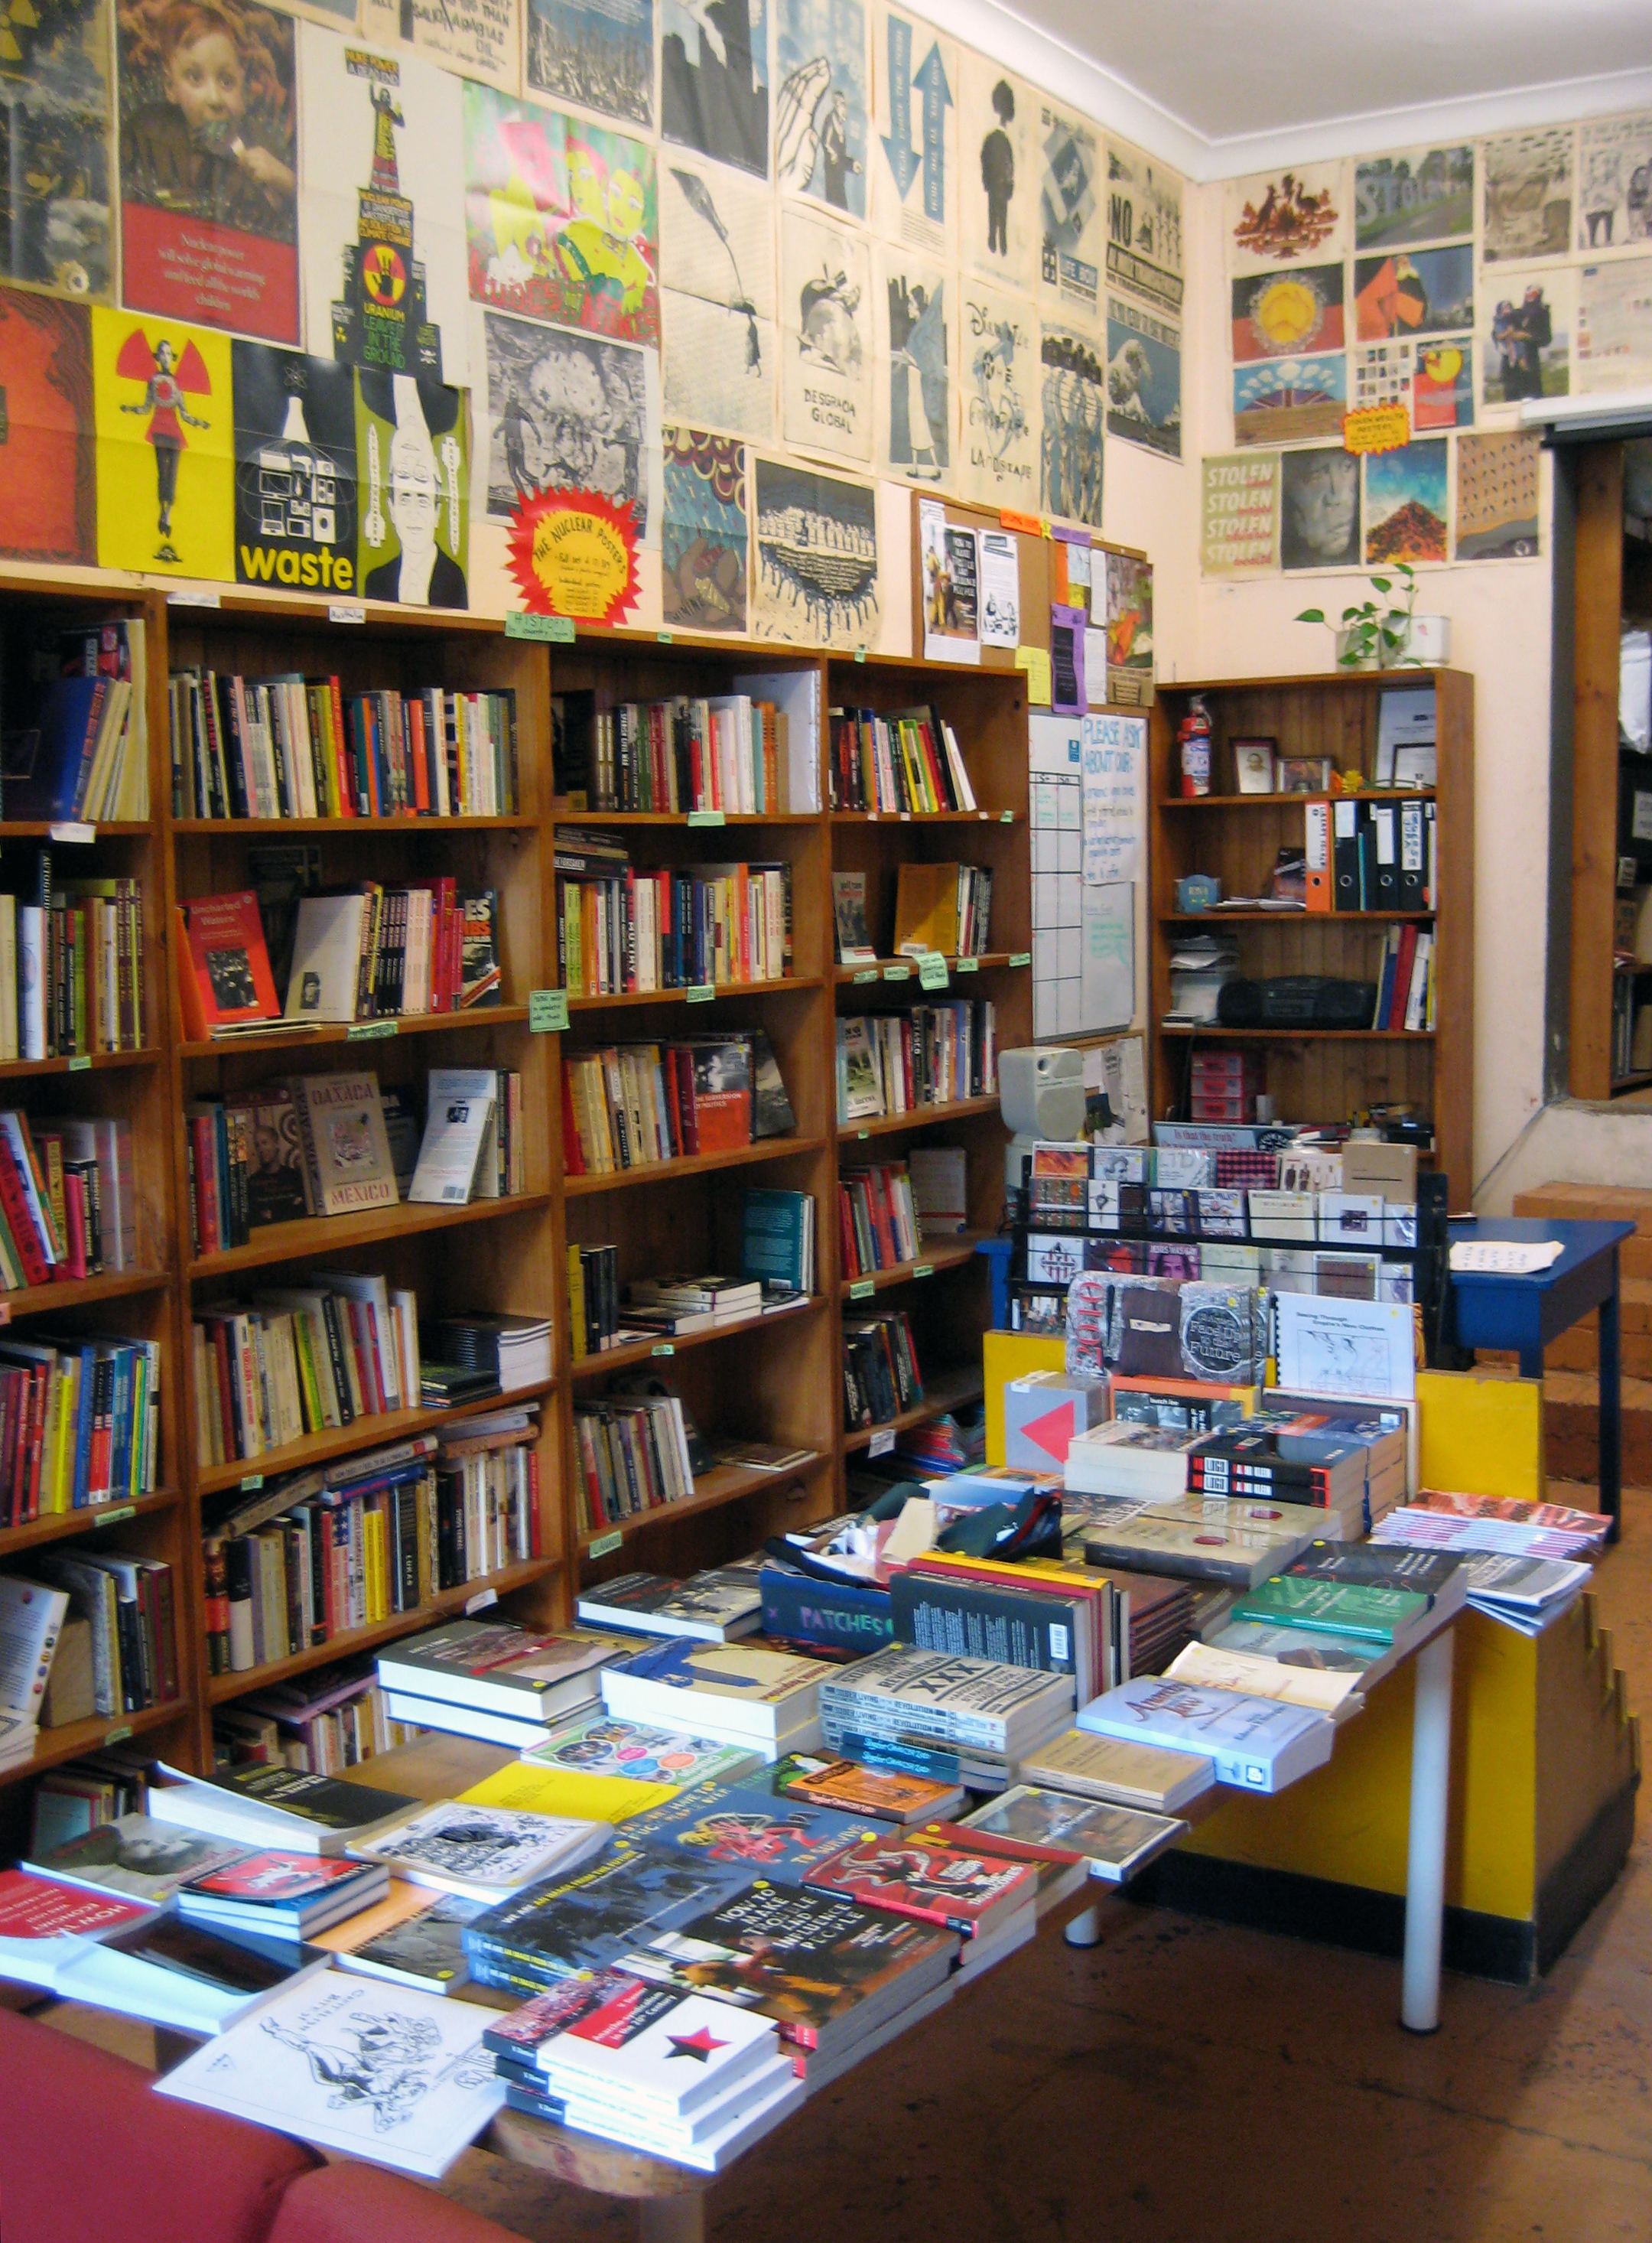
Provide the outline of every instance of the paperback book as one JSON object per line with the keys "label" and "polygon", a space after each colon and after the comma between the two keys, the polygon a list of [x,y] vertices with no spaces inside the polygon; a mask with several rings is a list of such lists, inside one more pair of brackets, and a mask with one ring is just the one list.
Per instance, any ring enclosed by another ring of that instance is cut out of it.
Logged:
{"label": "paperback book", "polygon": [[1113,1883],[1124,1883],[1185,1834],[1188,1824],[1174,1818],[1078,1799],[1055,1790],[1018,1785],[964,1819],[961,1830],[977,1833],[982,1842],[1010,1839],[1033,1846],[1067,1849],[1085,1861],[1090,1876]]}
{"label": "paperback book", "polygon": [[359,1857],[384,1863],[409,1883],[477,1900],[493,1902],[545,1878],[571,1872],[601,1849],[612,1834],[609,1826],[450,1800],[430,1806],[352,1849]]}

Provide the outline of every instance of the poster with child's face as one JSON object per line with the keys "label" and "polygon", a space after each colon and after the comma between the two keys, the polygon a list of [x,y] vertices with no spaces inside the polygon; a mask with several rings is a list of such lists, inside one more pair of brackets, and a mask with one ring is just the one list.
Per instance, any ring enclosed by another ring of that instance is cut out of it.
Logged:
{"label": "poster with child's face", "polygon": [[101,567],[212,581],[232,581],[234,458],[231,340],[221,333],[97,306],[91,312],[97,460],[97,561]]}
{"label": "poster with child's face", "polygon": [[469,481],[468,429],[464,394],[428,381],[362,369],[356,374],[356,449],[359,582],[362,596],[420,607],[460,609],[467,607]]}
{"label": "poster with child's face", "polygon": [[122,215],[122,293],[128,306],[289,343],[299,340],[297,226],[297,120],[293,26],[290,18],[240,0],[120,0],[118,7]]}

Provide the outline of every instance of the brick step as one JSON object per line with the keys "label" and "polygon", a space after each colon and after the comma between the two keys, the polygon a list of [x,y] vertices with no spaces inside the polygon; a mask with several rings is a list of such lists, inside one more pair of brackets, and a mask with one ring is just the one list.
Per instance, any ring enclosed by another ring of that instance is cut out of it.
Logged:
{"label": "brick step", "polygon": [[[1564,1334],[1545,1351],[1545,1364],[1548,1371],[1593,1371],[1598,1365],[1598,1344],[1595,1331],[1581,1324]],[[1620,1366],[1622,1376],[1652,1380],[1652,1332],[1623,1330],[1620,1336]]]}
{"label": "brick step", "polygon": [[[1598,1477],[1598,1388],[1593,1373],[1561,1370],[1545,1374],[1546,1469],[1550,1478],[1592,1480]],[[1652,1485],[1652,1378],[1626,1376],[1622,1382],[1622,1474],[1626,1485]]]}
{"label": "brick step", "polygon": [[1518,1216],[1550,1216],[1561,1219],[1628,1221],[1652,1231],[1652,1189],[1555,1182],[1515,1196],[1513,1211]]}

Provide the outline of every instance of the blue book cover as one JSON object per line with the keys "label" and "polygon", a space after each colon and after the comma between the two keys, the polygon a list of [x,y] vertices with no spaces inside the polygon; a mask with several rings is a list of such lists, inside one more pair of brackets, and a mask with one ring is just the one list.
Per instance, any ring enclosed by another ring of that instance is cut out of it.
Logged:
{"label": "blue book cover", "polygon": [[809,1871],[877,1830],[876,1822],[742,1786],[708,1782],[628,1822],[626,1835],[640,1844],[670,1844],[705,1862],[742,1869],[749,1876],[763,1876],[788,1884],[802,1883]]}
{"label": "blue book cover", "polygon": [[601,1856],[568,1879],[543,1881],[484,1911],[462,1931],[463,1943],[474,1976],[482,1983],[528,1979],[542,1984],[607,1967],[645,1937],[673,1928],[744,1891],[755,1873],[666,1844],[644,1846],[628,1837],[616,1835]]}
{"label": "blue book cover", "polygon": [[742,1220],[741,1277],[755,1278],[791,1291],[803,1291],[806,1275],[806,1196],[800,1192],[753,1188],[744,1193]]}
{"label": "blue book cover", "polygon": [[84,765],[88,771],[110,680],[81,676],[55,679],[44,695],[37,726],[16,737],[8,751],[4,781],[4,812],[9,818],[63,819],[73,816]]}
{"label": "blue book cover", "polygon": [[893,1640],[890,1592],[873,1583],[823,1580],[776,1564],[763,1566],[759,1575],[763,1634],[793,1642],[845,1649],[870,1654]]}

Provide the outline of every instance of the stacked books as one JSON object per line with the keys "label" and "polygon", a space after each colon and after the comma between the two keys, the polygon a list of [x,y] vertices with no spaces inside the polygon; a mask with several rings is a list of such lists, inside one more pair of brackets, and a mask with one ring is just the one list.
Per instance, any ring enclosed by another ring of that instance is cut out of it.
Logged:
{"label": "stacked books", "polygon": [[1139,1677],[1104,1695],[1078,1711],[1078,1727],[1099,1736],[1196,1756],[1212,1764],[1218,1782],[1264,1795],[1277,1792],[1330,1759],[1334,1731],[1325,1714],[1276,1700],[1195,1686],[1167,1677]]}
{"label": "stacked books", "polygon": [[189,1879],[178,1892],[177,1907],[182,1918],[276,1940],[303,1941],[381,1899],[388,1889],[389,1872],[381,1866],[312,1855],[258,1849]]}
{"label": "stacked books", "polygon": [[559,980],[571,994],[593,997],[698,987],[747,984],[782,979],[791,971],[792,867],[783,861],[741,861],[668,868],[634,867],[623,842],[581,830],[559,832],[554,845],[556,933]]}
{"label": "stacked books", "polygon": [[782,772],[785,747],[780,711],[772,699],[740,692],[716,697],[682,697],[597,710],[592,696],[562,695],[557,792],[583,792],[592,810],[683,813],[722,810],[729,814],[778,814],[788,809],[789,799]]}
{"label": "stacked books", "polygon": [[[761,1097],[759,1076],[775,1062],[760,1031],[687,1039],[675,1043],[612,1046],[600,1051],[567,1054],[564,1059],[563,1134],[565,1159],[569,1175],[604,1174],[662,1163],[682,1156],[739,1150],[751,1142],[755,1134],[783,1134],[794,1125],[776,1067],[779,1099]],[[784,1101],[785,1124],[776,1130],[769,1119]]]}
{"label": "stacked books", "polygon": [[977,804],[955,733],[933,707],[894,711],[836,709],[830,711],[828,771],[830,808],[840,811],[905,812],[972,812]]}
{"label": "stacked books", "polygon": [[1188,1454],[1188,1491],[1209,1496],[1273,1496],[1375,1521],[1404,1498],[1407,1444],[1403,1429],[1333,1414],[1289,1416],[1262,1411],[1237,1427],[1219,1429],[1203,1436]]}
{"label": "stacked books", "polygon": [[1190,1453],[1199,1435],[1119,1416],[1075,1435],[1068,1448],[1064,1471],[1064,1484],[1075,1492],[1142,1503],[1179,1499],[1187,1491]]}
{"label": "stacked books", "polygon": [[295,675],[255,679],[190,668],[173,672],[169,682],[173,815],[205,818],[510,815],[518,806],[516,707],[514,691],[457,692],[432,688],[405,696],[392,690],[344,697],[338,676],[307,680]]}
{"label": "stacked books", "polygon": [[840,1017],[836,1024],[836,1119],[842,1125],[991,1095],[997,1091],[997,1007],[991,1000],[959,1000],[944,1005],[918,1005],[901,1014]]}
{"label": "stacked books", "polygon": [[1019,1769],[1024,1782],[1079,1798],[1108,1802],[1165,1815],[1174,1815],[1212,1787],[1216,1779],[1212,1759],[1180,1749],[1169,1750],[1072,1728],[1024,1757]]}
{"label": "stacked books", "polygon": [[554,2119],[559,2124],[707,2172],[717,2172],[802,2102],[806,2090],[770,2019],[699,1995],[648,1984],[623,1971],[607,1971],[541,1996],[487,2029],[483,2038],[494,2051],[510,2106]]}
{"label": "stacked books", "polygon": [[232,1099],[196,1101],[186,1115],[191,1219],[194,1251],[202,1256],[245,1244],[257,1227],[317,1215],[331,1216],[398,1205],[400,1196],[378,1079],[369,1072],[293,1078]]}
{"label": "stacked books", "polygon": [[285,1019],[292,1025],[348,1023],[445,1013],[459,1009],[464,996],[466,939],[493,928],[493,892],[464,893],[452,876],[439,876],[425,883],[388,889],[372,880],[344,891],[299,897],[285,1000]]}
{"label": "stacked books", "polygon": [[842,1276],[851,1280],[917,1259],[923,1236],[923,1223],[915,1202],[908,1165],[903,1162],[849,1170],[840,1175],[838,1188]]}
{"label": "stacked books", "polygon": [[908,860],[898,867],[894,925],[894,948],[897,955],[920,955],[932,951],[950,958],[984,955],[987,952],[993,879],[991,869],[957,863],[929,864]]}
{"label": "stacked books", "polygon": [[483,1903],[447,1894],[437,1899],[420,1887],[394,1880],[385,1901],[318,1935],[317,1943],[332,1951],[343,1969],[437,1996],[447,1995],[466,1982],[468,1973],[462,1942],[462,1929],[481,1912]]}
{"label": "stacked books", "polygon": [[92,1505],[131,1501],[156,1489],[160,1428],[160,1342],[79,1333],[0,1337],[0,1526],[12,1526]]}
{"label": "stacked books", "polygon": [[90,1622],[93,1711],[102,1716],[118,1716],[176,1701],[180,1694],[175,1621],[177,1591],[173,1569],[160,1559],[77,1544],[43,1551],[30,1559],[30,1571],[68,1596],[70,1618]]}
{"label": "stacked books", "polygon": [[1286,1566],[1318,1537],[1328,1532],[1347,1539],[1364,1530],[1362,1519],[1307,1505],[1255,1499],[1187,1499],[1145,1504],[1113,1500],[1097,1503],[1086,1522],[1083,1548],[1086,1563],[1106,1569],[1144,1570],[1197,1581],[1209,1581],[1248,1589]]}
{"label": "stacked books", "polygon": [[1490,1553],[1573,1560],[1588,1560],[1600,1554],[1611,1526],[1608,1515],[1561,1505],[1423,1490],[1414,1504],[1398,1508],[1380,1521],[1377,1539],[1444,1550]]}
{"label": "stacked books", "polygon": [[588,1717],[598,1703],[601,1670],[626,1649],[611,1638],[583,1633],[544,1633],[498,1620],[459,1619],[395,1644],[379,1654],[376,1668],[390,1714],[397,1720],[529,1751],[545,1745],[557,1727],[571,1716]]}
{"label": "stacked books", "polygon": [[885,1424],[923,1404],[923,1388],[910,1317],[903,1309],[843,1319],[843,1366],[845,1425],[851,1430]]}
{"label": "stacked books", "polygon": [[353,1856],[422,1888],[490,1904],[544,1880],[570,1875],[601,1851],[612,1834],[608,1824],[459,1799],[424,1805],[381,1829],[352,1842]]}
{"label": "stacked books", "polygon": [[888,1832],[870,1835],[808,1870],[802,1881],[812,1888],[957,1933],[965,1940],[985,1938],[1021,1910],[1037,1906],[1038,1876],[1031,1864],[978,1851],[968,1843],[950,1843],[951,1825],[946,1838],[931,1830]]}
{"label": "stacked books", "polygon": [[739,1323],[762,1312],[764,1289],[761,1278],[682,1272],[632,1280],[626,1289],[625,1315],[628,1323],[641,1330],[661,1335],[678,1335]]}
{"label": "stacked books", "polygon": [[934,1551],[913,1560],[890,1580],[890,1611],[896,1640],[919,1647],[1071,1677],[1081,1701],[1086,1700],[1121,1678],[1117,1648],[1129,1624],[1110,1579],[1086,1567],[1032,1560],[1010,1565]]}
{"label": "stacked books", "polygon": [[952,1758],[951,1768],[920,1761],[912,1771],[964,1781],[972,1788],[999,1791],[1010,1782],[1009,1767],[1071,1725],[1076,1698],[1073,1677],[921,1650],[911,1645],[896,1644],[851,1667],[829,1670],[818,1692],[822,1734],[826,1746],[846,1758],[868,1759],[873,1765],[902,1765],[897,1758],[864,1751],[869,1741],[918,1747],[920,1755],[936,1752]]}
{"label": "stacked books", "polygon": [[575,1402],[573,1429],[581,1472],[581,1505],[586,1532],[594,1535],[616,1521],[693,1496],[695,1476],[681,1398],[669,1390]]}
{"label": "stacked books", "polygon": [[688,1637],[708,1642],[724,1642],[756,1632],[762,1622],[762,1598],[757,1571],[745,1566],[708,1570],[683,1581],[644,1573],[626,1573],[580,1593],[576,1604],[577,1618],[593,1627],[647,1635]]}
{"label": "stacked books", "polygon": [[552,1325],[548,1318],[484,1311],[448,1314],[426,1323],[421,1330],[422,1343],[433,1362],[483,1384],[483,1390],[508,1395],[547,1382],[552,1375]]}
{"label": "stacked books", "polygon": [[711,1643],[676,1636],[648,1647],[601,1672],[603,1705],[614,1717],[668,1726],[690,1726],[695,1733],[759,1750],[766,1758],[812,1748],[819,1741],[823,1678],[834,1672],[816,1661],[738,1643]]}
{"label": "stacked books", "polygon": [[400,1288],[393,1294],[381,1276],[329,1272],[325,1280],[266,1290],[245,1301],[218,1303],[192,1322],[197,1461],[205,1466],[256,1458],[308,1435],[419,1405],[420,1372],[416,1297]]}
{"label": "stacked books", "polygon": [[988,1846],[1004,1842],[1068,1853],[1083,1862],[1086,1875],[1116,1884],[1126,1882],[1184,1835],[1188,1825],[1173,1818],[1075,1798],[1053,1789],[1018,1785],[965,1818],[956,1834],[960,1840]]}
{"label": "stacked books", "polygon": [[390,1717],[386,1697],[370,1660],[313,1670],[214,1712],[214,1747],[228,1761],[279,1761],[300,1771],[337,1775],[413,1739],[414,1726]]}
{"label": "stacked books", "polygon": [[420,1803],[405,1795],[276,1766],[249,1766],[195,1777],[160,1761],[149,1794],[148,1814],[156,1822],[247,1845],[327,1856],[341,1856],[353,1845],[404,1815]]}
{"label": "stacked books", "polygon": [[50,851],[42,850],[33,895],[0,894],[0,1059],[15,1061],[142,1049],[145,1041],[145,938],[140,885],[129,878],[55,882]]}

